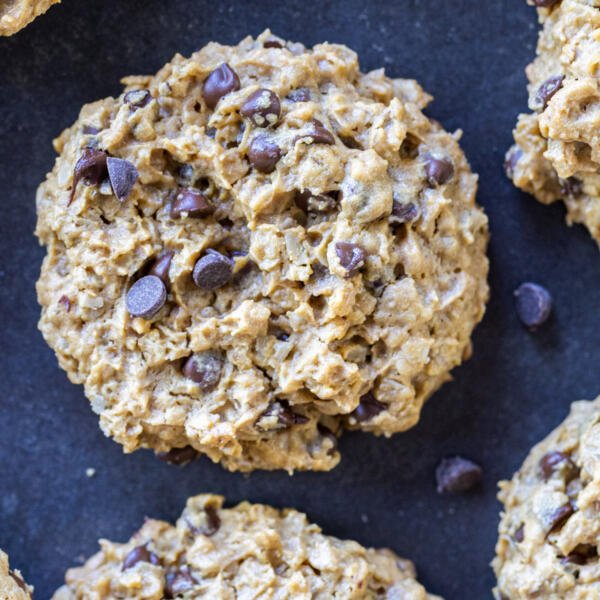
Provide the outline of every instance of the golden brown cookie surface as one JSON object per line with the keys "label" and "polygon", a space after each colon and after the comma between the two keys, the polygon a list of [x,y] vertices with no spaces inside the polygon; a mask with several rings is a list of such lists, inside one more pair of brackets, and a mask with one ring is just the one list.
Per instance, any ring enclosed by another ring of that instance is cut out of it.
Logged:
{"label": "golden brown cookie surface", "polygon": [[19,571],[10,568],[8,556],[0,549],[0,600],[30,600],[32,596],[33,588],[27,585]]}
{"label": "golden brown cookie surface", "polygon": [[0,36],[8,36],[17,32],[33,21],[36,17],[44,13],[54,4],[60,2],[60,0],[0,0]]}

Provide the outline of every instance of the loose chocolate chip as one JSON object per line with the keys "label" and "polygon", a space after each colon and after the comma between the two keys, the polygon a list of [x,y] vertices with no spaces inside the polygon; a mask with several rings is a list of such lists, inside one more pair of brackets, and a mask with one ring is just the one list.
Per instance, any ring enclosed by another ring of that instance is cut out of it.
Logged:
{"label": "loose chocolate chip", "polygon": [[543,287],[535,283],[527,282],[520,285],[514,293],[516,304],[516,309],[518,316],[524,325],[533,332],[549,318],[552,308],[552,299],[550,293]]}
{"label": "loose chocolate chip", "polygon": [[394,199],[393,202],[391,217],[391,221],[399,224],[414,221],[419,215],[419,209],[415,204],[411,202],[404,204]]}
{"label": "loose chocolate chip", "polygon": [[565,474],[565,478],[576,472],[576,466],[567,455],[562,452],[554,451],[546,454],[540,459],[539,464],[542,476],[545,481],[547,481],[556,473],[560,471]]}
{"label": "loose chocolate chip", "polygon": [[107,175],[107,153],[101,150],[90,148],[85,148],[82,153],[75,166],[69,204],[73,201],[78,182],[82,180],[89,185],[97,185],[103,181]]}
{"label": "loose chocolate chip", "polygon": [[253,167],[259,171],[267,174],[273,172],[282,155],[281,150],[277,144],[271,140],[266,135],[260,134],[253,139],[248,150],[248,158]]}
{"label": "loose chocolate chip", "polygon": [[241,107],[240,114],[250,120],[256,127],[265,127],[277,125],[280,115],[281,109],[279,97],[272,90],[261,88],[252,93],[245,101]]}
{"label": "loose chocolate chip", "polygon": [[306,140],[311,143],[333,145],[335,141],[333,134],[325,128],[322,122],[316,119],[312,119],[310,122],[310,126],[307,131],[299,135],[295,139],[295,141],[302,140]]}
{"label": "loose chocolate chip", "polygon": [[533,0],[533,4],[538,7],[549,7],[553,6],[559,2],[561,1],[559,0]]}
{"label": "loose chocolate chip", "polygon": [[519,161],[523,157],[523,152],[518,146],[514,146],[509,152],[504,163],[504,167],[506,175],[509,179],[513,179],[514,177],[516,167]]}
{"label": "loose chocolate chip", "polygon": [[160,565],[160,560],[156,554],[148,550],[147,544],[136,547],[127,554],[123,562],[122,571],[124,571],[133,567],[140,562],[146,562],[155,565]]}
{"label": "loose chocolate chip", "polygon": [[152,96],[148,90],[141,89],[139,90],[133,90],[126,93],[124,97],[124,101],[134,110],[145,106],[152,100]]}
{"label": "loose chocolate chip", "polygon": [[149,319],[156,315],[164,305],[166,301],[167,293],[165,285],[161,279],[154,275],[147,275],[136,281],[127,293],[126,304],[127,309],[130,315],[135,318],[140,317],[140,318]]}
{"label": "loose chocolate chip", "polygon": [[370,420],[382,412],[387,409],[387,405],[378,401],[375,397],[372,392],[369,392],[360,398],[359,404],[351,414],[358,423],[362,423]]}
{"label": "loose chocolate chip", "polygon": [[[26,583],[25,582],[18,574],[11,570],[9,570],[9,574],[12,579],[14,580],[18,587],[24,591],[28,594],[29,594],[29,590]],[[7,600],[9,600],[9,597],[7,596]]]}
{"label": "loose chocolate chip", "polygon": [[157,258],[150,269],[148,274],[153,275],[161,279],[167,288],[170,286],[169,270],[174,254],[172,251],[163,251]]}
{"label": "loose chocolate chip", "polygon": [[187,464],[191,462],[197,458],[200,454],[190,445],[180,448],[174,448],[166,452],[157,453],[159,459],[170,464],[179,466]]}
{"label": "loose chocolate chip", "polygon": [[64,295],[62,295],[59,300],[59,303],[63,306],[67,313],[68,312],[69,312],[71,308],[71,302],[68,296]]}
{"label": "loose chocolate chip", "polygon": [[215,290],[229,283],[232,278],[234,264],[232,260],[216,251],[210,249],[197,261],[193,270],[193,279],[196,285],[200,288],[207,291]]}
{"label": "loose chocolate chip", "polygon": [[280,41],[276,40],[266,40],[263,44],[264,49],[265,48],[283,48],[284,46]]}
{"label": "loose chocolate chip", "polygon": [[288,402],[284,400],[277,400],[272,402],[259,419],[274,417],[277,417],[277,423],[285,428],[306,423],[310,420],[305,416],[295,412],[290,407]]}
{"label": "loose chocolate chip", "polygon": [[130,194],[138,178],[138,172],[135,166],[127,160],[110,157],[108,157],[106,161],[110,183],[115,196],[121,201],[125,201]]}
{"label": "loose chocolate chip", "polygon": [[300,102],[307,102],[311,100],[311,94],[309,88],[300,88],[291,91],[286,98],[295,103]]}
{"label": "loose chocolate chip", "polygon": [[568,177],[570,178],[560,180],[561,188],[561,193],[566,197],[572,198],[576,198],[582,195],[583,191],[583,183],[578,178],[574,177]]}
{"label": "loose chocolate chip", "polygon": [[169,572],[166,575],[165,579],[164,594],[166,599],[172,599],[192,589],[196,583],[186,567],[178,570]]}
{"label": "loose chocolate chip", "polygon": [[227,63],[223,63],[209,74],[204,83],[202,94],[205,102],[209,109],[214,109],[222,97],[232,92],[240,89],[240,81],[238,76]]}
{"label": "loose chocolate chip", "polygon": [[521,524],[517,529],[514,534],[514,539],[519,543],[523,542],[524,538],[524,524]]}
{"label": "loose chocolate chip", "polygon": [[468,491],[480,483],[482,476],[482,468],[471,460],[458,456],[443,458],[436,469],[436,473],[437,489],[438,493],[460,493]]}
{"label": "loose chocolate chip", "polygon": [[335,245],[335,250],[341,266],[346,270],[348,275],[352,274],[365,264],[366,252],[360,245],[349,242],[337,242]]}
{"label": "loose chocolate chip", "polygon": [[436,187],[448,183],[452,178],[454,174],[454,166],[450,160],[443,158],[438,158],[428,153],[425,157],[425,171],[427,180],[432,187]]}
{"label": "loose chocolate chip", "polygon": [[198,191],[188,188],[179,190],[179,191],[172,205],[170,212],[170,216],[175,219],[180,217],[184,213],[193,218],[202,218],[214,213],[214,208],[208,200],[205,195]]}
{"label": "loose chocolate chip", "polygon": [[186,361],[183,367],[183,375],[198,384],[203,391],[208,391],[213,389],[218,383],[220,379],[223,365],[223,360],[216,352],[209,351],[192,354]]}
{"label": "loose chocolate chip", "polygon": [[550,533],[558,529],[572,516],[575,511],[571,503],[569,502],[556,509],[549,519],[549,533]]}
{"label": "loose chocolate chip", "polygon": [[538,107],[542,110],[546,108],[549,102],[556,93],[563,87],[564,75],[557,75],[549,78],[540,86],[536,93],[535,100],[536,107]]}
{"label": "loose chocolate chip", "polygon": [[332,192],[325,194],[313,194],[308,190],[301,192],[296,190],[295,197],[295,202],[298,207],[305,212],[309,212],[313,213],[322,214],[330,212],[336,209],[339,204],[339,192]]}

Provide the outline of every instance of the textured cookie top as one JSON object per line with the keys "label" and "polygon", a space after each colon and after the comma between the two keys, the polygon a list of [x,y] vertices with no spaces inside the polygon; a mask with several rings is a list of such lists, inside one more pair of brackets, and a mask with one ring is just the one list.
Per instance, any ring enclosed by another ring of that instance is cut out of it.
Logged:
{"label": "textured cookie top", "polygon": [[343,541],[322,534],[319,526],[309,523],[304,514],[288,509],[280,511],[265,505],[254,505],[244,502],[232,509],[222,509],[223,497],[210,495],[201,495],[190,499],[175,527],[162,521],[148,520],[129,542],[121,544],[100,540],[101,550],[82,567],[69,570],[66,575],[66,584],[55,593],[54,600],[121,598],[156,600],[178,597],[216,599],[250,598],[259,599],[268,598],[306,600],[346,599],[434,600],[415,579],[415,569],[410,561],[400,559],[390,550],[366,549],[354,541]]}
{"label": "textured cookie top", "polygon": [[30,600],[33,592],[33,588],[25,583],[23,578],[18,570],[12,570],[10,569],[8,556],[0,549],[0,600]]}
{"label": "textured cookie top", "polygon": [[600,243],[600,0],[563,0],[543,3],[547,6],[538,8],[543,28],[539,37],[536,60],[526,69],[529,80],[529,103],[532,113],[520,116],[515,133],[516,144],[507,154],[507,172],[517,186],[533,194],[545,204],[563,198],[567,208],[569,222],[584,223],[596,240]]}
{"label": "textured cookie top", "polygon": [[504,505],[493,567],[498,579],[498,598],[507,598],[513,600],[539,598],[558,600],[592,599],[600,597],[600,564],[597,556],[600,546],[600,397],[592,402],[575,402],[567,419],[544,440],[533,448],[523,465],[510,482],[501,482],[499,498]]}
{"label": "textured cookie top", "polygon": [[235,48],[211,43],[188,59],[177,56],[154,77],[128,77],[126,94],[84,106],[77,123],[54,142],[60,158],[37,194],[39,239],[48,248],[37,290],[43,308],[40,328],[73,382],[82,383],[105,432],[131,451],[143,445],[161,451],[190,446],[231,468],[329,469],[337,463],[336,437],[343,428],[359,428],[388,435],[415,425],[425,399],[470,352],[470,332],[482,316],[487,295],[487,218],[474,202],[476,181],[455,139],[420,112],[429,99],[414,81],[388,79],[381,70],[362,75],[355,54],[344,46],[321,44],[310,50],[265,33],[256,40],[247,37]]}
{"label": "textured cookie top", "polygon": [[0,36],[10,36],[26,26],[38,16],[45,12],[52,5],[61,1],[59,0],[0,0]]}

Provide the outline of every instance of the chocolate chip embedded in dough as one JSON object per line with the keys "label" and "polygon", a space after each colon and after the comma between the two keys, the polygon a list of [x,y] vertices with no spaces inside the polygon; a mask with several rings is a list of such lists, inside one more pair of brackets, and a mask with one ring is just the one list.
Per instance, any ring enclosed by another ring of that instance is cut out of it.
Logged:
{"label": "chocolate chip embedded in dough", "polygon": [[355,420],[359,423],[367,422],[379,414],[387,409],[387,405],[377,400],[371,391],[361,397],[358,405],[355,410],[351,413]]}
{"label": "chocolate chip embedded in dough", "polygon": [[504,163],[504,167],[506,175],[509,179],[513,179],[515,174],[515,170],[518,163],[523,155],[523,151],[518,146],[514,146],[509,152]]}
{"label": "chocolate chip embedded in dough", "polygon": [[148,275],[141,278],[135,282],[127,293],[126,302],[126,306],[130,315],[135,318],[140,318],[149,319],[156,315],[164,305],[166,301],[167,293],[164,282],[158,277],[154,275]]}
{"label": "chocolate chip embedded in dough", "polygon": [[322,122],[316,119],[312,119],[309,123],[309,128],[300,134],[295,139],[295,141],[304,140],[310,143],[332,145],[335,143],[335,139],[332,133],[326,129]]}
{"label": "chocolate chip embedded in dough", "polygon": [[307,213],[311,213],[322,214],[330,212],[336,209],[339,204],[339,192],[332,192],[325,194],[312,194],[309,189],[302,192],[296,190],[295,197],[295,203],[300,209]]}
{"label": "chocolate chip embedded in dough", "polygon": [[185,519],[191,531],[196,535],[201,534],[209,537],[215,534],[220,528],[221,524],[221,520],[215,507],[209,505],[204,508],[205,518],[205,522],[200,526],[196,526],[191,523],[189,519]]}
{"label": "chocolate chip embedded in dough", "polygon": [[573,198],[577,198],[582,195],[583,191],[583,184],[581,180],[575,177],[568,177],[568,178],[560,180],[561,189],[561,193],[564,197]]}
{"label": "chocolate chip embedded in dough", "polygon": [[536,108],[544,110],[554,95],[563,87],[564,75],[557,75],[549,78],[541,84],[537,91],[534,99]]}
{"label": "chocolate chip embedded in dough", "polygon": [[549,533],[555,531],[561,527],[575,512],[573,505],[569,502],[557,508],[549,517],[548,520]]}
{"label": "chocolate chip embedded in dough", "polygon": [[518,544],[519,543],[523,542],[524,538],[524,524],[521,524],[515,531],[514,535],[513,536],[515,540]]}
{"label": "chocolate chip embedded in dough", "polygon": [[565,453],[558,451],[554,451],[546,454],[540,459],[539,464],[542,476],[545,481],[548,481],[554,474],[559,473],[563,475],[565,479],[571,479],[571,476],[576,473],[577,467]]}
{"label": "chocolate chip embedded in dough", "polygon": [[127,554],[123,562],[122,571],[132,568],[140,562],[146,562],[155,565],[159,565],[160,561],[159,557],[148,549],[146,544],[136,547]]}
{"label": "chocolate chip embedded in dough", "polygon": [[263,412],[258,421],[259,428],[264,429],[268,429],[272,427],[262,427],[260,422],[264,420],[264,419],[269,420],[273,418],[276,420],[276,425],[275,429],[287,428],[295,425],[299,425],[307,423],[310,420],[304,415],[294,412],[287,401],[283,400],[276,400],[271,402],[267,409]]}
{"label": "chocolate chip embedded in dough", "polygon": [[177,570],[168,572],[165,577],[164,596],[167,599],[173,599],[193,589],[196,582],[186,567]]}
{"label": "chocolate chip embedded in dough", "polygon": [[62,295],[59,299],[59,303],[63,306],[66,312],[70,312],[71,306],[71,302],[70,298],[66,295]]}
{"label": "chocolate chip embedded in dough", "polygon": [[182,214],[187,214],[188,217],[195,218],[201,218],[214,214],[215,208],[209,201],[200,191],[188,188],[184,188],[179,190],[170,210],[170,216],[175,219],[181,217]]}
{"label": "chocolate chip embedded in dough", "polygon": [[97,185],[103,181],[108,174],[107,167],[107,152],[92,148],[85,148],[79,158],[75,165],[73,179],[69,204],[73,201],[78,183],[82,180],[89,185]]}
{"label": "chocolate chip embedded in dough", "polygon": [[192,276],[196,285],[203,290],[212,291],[224,286],[232,280],[234,261],[216,251],[209,249],[196,263],[194,267]]}
{"label": "chocolate chip embedded in dough", "polygon": [[448,183],[452,178],[454,174],[454,168],[453,164],[449,159],[436,157],[429,153],[425,155],[425,173],[429,184],[433,187],[437,187]]}
{"label": "chocolate chip embedded in dough", "polygon": [[514,292],[517,314],[522,323],[532,331],[534,331],[540,326],[547,321],[551,313],[552,307],[552,298],[549,292],[544,287],[532,282],[525,282],[518,287]]}
{"label": "chocolate chip embedded in dough", "polygon": [[303,102],[307,102],[311,100],[311,91],[307,88],[298,88],[298,89],[290,91],[286,98],[291,101],[295,103]]}
{"label": "chocolate chip embedded in dough", "polygon": [[266,88],[262,88],[257,90],[248,96],[241,107],[240,114],[250,120],[256,127],[267,127],[276,125],[280,118],[281,108],[279,97],[272,91]]}
{"label": "chocolate chip embedded in dough", "polygon": [[273,172],[282,155],[282,152],[279,146],[266,135],[260,133],[252,141],[248,150],[248,158],[251,165],[259,171],[266,174]]}
{"label": "chocolate chip embedded in dough", "polygon": [[153,275],[161,279],[167,288],[170,286],[169,269],[175,252],[166,250],[162,252],[157,258],[150,269],[148,274]]}
{"label": "chocolate chip embedded in dough", "polygon": [[350,275],[357,271],[361,267],[363,266],[367,255],[365,250],[358,244],[347,242],[337,242],[335,245],[335,251],[341,266]]}
{"label": "chocolate chip embedded in dough", "polygon": [[436,475],[437,489],[438,493],[460,493],[468,491],[481,482],[483,472],[482,468],[471,460],[458,456],[443,458],[436,469]]}
{"label": "chocolate chip embedded in dough", "polygon": [[401,203],[394,199],[391,214],[390,221],[400,224],[413,221],[419,216],[419,209],[413,202]]}
{"label": "chocolate chip embedded in dough", "polygon": [[218,353],[211,351],[206,351],[193,354],[186,361],[183,367],[183,375],[197,383],[203,391],[208,391],[214,389],[218,383],[221,377],[223,365],[223,361],[221,357]]}
{"label": "chocolate chip embedded in dough", "polygon": [[276,40],[266,40],[263,44],[264,49],[265,48],[283,48],[284,46],[280,41]]}
{"label": "chocolate chip embedded in dough", "polygon": [[159,459],[170,464],[179,466],[187,464],[193,461],[199,456],[199,452],[194,449],[193,447],[189,445],[181,448],[174,448],[166,452],[158,453],[157,455]]}
{"label": "chocolate chip embedded in dough", "polygon": [[210,109],[214,109],[222,97],[232,92],[240,89],[240,81],[238,76],[227,63],[223,63],[211,72],[206,79],[203,85],[202,95],[206,104]]}
{"label": "chocolate chip embedded in dough", "polygon": [[113,191],[118,200],[125,201],[130,194],[138,178],[138,172],[135,166],[130,162],[123,159],[108,157],[106,161],[109,179]]}
{"label": "chocolate chip embedded in dough", "polygon": [[126,93],[124,97],[124,101],[134,110],[141,108],[147,105],[152,99],[152,97],[149,91],[144,89],[140,89],[136,90],[132,90]]}

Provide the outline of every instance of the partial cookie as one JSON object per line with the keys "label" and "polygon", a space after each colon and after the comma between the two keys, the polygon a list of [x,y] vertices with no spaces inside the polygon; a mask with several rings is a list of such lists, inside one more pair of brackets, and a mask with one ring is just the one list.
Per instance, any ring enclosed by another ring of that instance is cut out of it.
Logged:
{"label": "partial cookie", "polygon": [[436,600],[417,582],[413,564],[386,549],[367,549],[353,541],[344,541],[322,534],[318,526],[308,522],[306,515],[291,509],[277,510],[268,506],[244,502],[231,509],[224,509],[222,496],[200,495],[189,499],[175,527],[163,521],[148,520],[129,542],[121,544],[100,540],[101,550],[82,567],[67,570],[66,584],[55,593],[54,600],[125,598],[155,600],[183,597],[187,599],[248,598],[341,599]]}
{"label": "partial cookie", "polygon": [[53,5],[62,0],[0,0],[0,36],[9,36],[17,32],[33,21],[36,17],[44,13]]}
{"label": "partial cookie", "polygon": [[488,294],[487,219],[475,202],[476,181],[456,140],[420,112],[430,99],[414,81],[387,79],[382,70],[361,74],[355,53],[343,46],[323,44],[310,48],[277,39],[267,31],[256,40],[247,38],[234,48],[211,43],[188,59],[177,56],[155,76],[127,78],[125,94],[84,106],[77,123],[54,141],[59,158],[37,195],[37,234],[47,250],[37,288],[42,310],[40,329],[72,381],[83,385],[104,431],[130,451],[146,446],[163,453],[176,448],[189,457],[190,446],[231,469],[330,469],[339,461],[335,438],[345,427],[389,435],[415,426],[424,400],[449,377],[449,371],[470,355],[470,333],[482,316]]}
{"label": "partial cookie", "polygon": [[567,208],[567,222],[584,223],[599,244],[600,242],[600,0],[537,0],[538,10],[543,29],[539,38],[536,60],[526,69],[529,83],[529,106],[533,113],[520,115],[514,135],[516,143],[507,154],[506,169],[509,176],[518,187],[536,196],[539,201],[548,204],[562,198]]}
{"label": "partial cookie", "polygon": [[27,585],[19,571],[10,569],[8,556],[0,549],[0,600],[29,600],[32,598],[33,588]]}
{"label": "partial cookie", "polygon": [[510,482],[501,482],[499,498],[504,504],[493,566],[498,580],[496,597],[510,599],[579,600],[600,598],[600,564],[598,560],[600,545],[600,397],[592,402],[579,401],[573,404],[568,418],[544,440],[533,448],[523,465]]}

